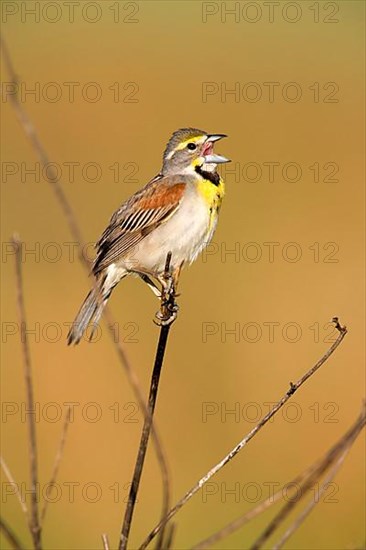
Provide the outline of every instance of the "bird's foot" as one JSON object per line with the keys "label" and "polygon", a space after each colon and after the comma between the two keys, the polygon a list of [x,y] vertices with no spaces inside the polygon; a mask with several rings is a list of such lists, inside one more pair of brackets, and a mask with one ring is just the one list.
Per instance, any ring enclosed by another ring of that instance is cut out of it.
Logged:
{"label": "bird's foot", "polygon": [[155,316],[154,323],[159,326],[167,326],[173,323],[177,317],[179,309],[178,303],[171,302],[166,302],[162,304],[161,309],[157,312]]}

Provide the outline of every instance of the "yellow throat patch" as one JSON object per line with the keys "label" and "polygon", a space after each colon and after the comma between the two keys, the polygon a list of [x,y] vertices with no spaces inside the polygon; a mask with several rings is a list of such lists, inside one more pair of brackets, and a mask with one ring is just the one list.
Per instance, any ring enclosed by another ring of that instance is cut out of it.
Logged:
{"label": "yellow throat patch", "polygon": [[210,211],[210,228],[215,221],[218,214],[225,192],[225,186],[224,182],[221,177],[218,185],[216,185],[209,180],[202,177],[200,177],[197,185],[197,189],[207,205]]}

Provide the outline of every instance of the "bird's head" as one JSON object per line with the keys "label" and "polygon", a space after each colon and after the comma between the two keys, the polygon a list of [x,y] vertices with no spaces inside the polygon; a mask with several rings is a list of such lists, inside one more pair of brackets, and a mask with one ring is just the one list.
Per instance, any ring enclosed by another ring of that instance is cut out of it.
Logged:
{"label": "bird's head", "polygon": [[173,174],[194,174],[198,171],[215,172],[217,164],[231,162],[226,157],[213,153],[214,143],[226,136],[223,134],[209,134],[205,131],[193,128],[183,128],[174,132],[166,147],[163,158],[163,167],[162,171],[164,175]]}

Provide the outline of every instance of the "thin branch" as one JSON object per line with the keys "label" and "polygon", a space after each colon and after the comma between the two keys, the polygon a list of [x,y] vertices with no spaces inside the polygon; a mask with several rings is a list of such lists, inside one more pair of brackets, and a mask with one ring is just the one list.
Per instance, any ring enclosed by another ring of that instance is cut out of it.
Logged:
{"label": "thin branch", "polygon": [[4,535],[7,539],[13,549],[18,550],[23,550],[24,548],[19,540],[17,536],[7,523],[6,523],[4,519],[0,517],[0,530]]}
{"label": "thin branch", "polygon": [[265,511],[281,499],[283,495],[283,488],[282,488],[272,495],[272,494],[263,501],[243,515],[228,524],[205,539],[195,544],[192,548],[192,550],[202,550],[208,548],[217,542],[225,538]]}
{"label": "thin branch", "polygon": [[[162,324],[158,343],[150,386],[148,405],[148,414],[145,418],[131,486],[121,531],[119,546],[119,550],[126,550],[133,517],[134,510],[148,445],[157,396],[161,371],[162,367],[169,333],[171,328],[171,324]],[[175,305],[175,292],[172,275],[170,273],[171,251],[167,256],[165,268],[165,280],[170,282],[168,294],[163,288],[161,300],[161,306],[163,313],[163,317],[169,317]]]}
{"label": "thin branch", "polygon": [[[314,485],[324,472],[335,464],[340,466],[339,462],[344,453],[348,453],[354,441],[365,424],[365,407],[362,412],[354,424],[330,450],[321,458],[287,484],[289,490],[293,489],[295,494],[300,495],[305,494],[306,484]],[[225,538],[242,527],[250,521],[267,510],[277,502],[283,498],[283,486],[278,491],[238,518],[228,524],[213,534],[193,546],[191,550],[200,550],[208,548],[214,544]],[[324,481],[323,487],[325,488],[330,479]],[[317,496],[324,492],[320,490]],[[289,501],[296,501],[293,497]]]}
{"label": "thin branch", "polygon": [[[61,185],[60,179],[50,161],[46,151],[43,147],[33,124],[19,100],[17,91],[18,83],[18,79],[13,66],[9,51],[4,39],[0,36],[0,42],[2,50],[5,67],[9,75],[12,84],[14,85],[15,93],[9,94],[9,98],[15,111],[17,117],[33,148],[37,154],[43,167],[48,167],[45,171],[46,177],[48,181],[52,186],[55,193],[65,215],[72,234],[77,242],[83,241],[79,227],[76,220],[75,216]],[[88,261],[82,252],[83,249],[79,248],[79,252],[83,261]]]}
{"label": "thin branch", "polygon": [[362,413],[344,436],[336,443],[319,463],[313,474],[303,484],[301,493],[298,493],[294,499],[286,503],[255,542],[250,550],[258,550],[281,524],[286,518],[299,501],[314,485],[325,471],[336,462],[345,450],[350,448],[362,429],[364,428],[366,420],[365,409],[363,405]]}
{"label": "thin branch", "polygon": [[[208,548],[217,542],[225,538],[245,525],[250,521],[264,512],[280,500],[283,496],[283,486],[277,492],[269,496],[255,507],[251,509],[243,515],[228,524],[215,533],[203,540],[193,546],[191,550],[200,550]],[[309,469],[290,482],[292,486],[298,486],[302,481],[310,473]]]}
{"label": "thin branch", "polygon": [[[236,531],[256,517],[260,515],[280,500],[283,496],[283,486],[278,491],[270,495],[256,506],[248,511],[243,515],[237,518],[212,535],[196,544],[192,548],[192,550],[201,550],[209,547]],[[313,465],[298,476],[292,480],[291,485],[293,487],[298,486],[310,475],[315,471],[317,465]]]}
{"label": "thin branch", "polygon": [[176,525],[175,523],[171,523],[166,529],[166,535],[165,539],[160,547],[156,546],[157,550],[163,548],[166,550],[171,550],[173,547],[173,542],[176,531]]}
{"label": "thin branch", "polygon": [[20,504],[22,510],[26,518],[27,522],[29,521],[28,510],[25,500],[23,500],[19,489],[19,486],[15,481],[10,470],[2,456],[0,456],[0,464],[3,470],[5,475],[10,483],[15,487],[15,493],[17,497]]}
{"label": "thin branch", "polygon": [[334,465],[346,450],[349,450],[355,440],[361,431],[365,427],[366,419],[366,409],[364,404],[363,409],[356,421],[347,432],[330,450],[323,459],[318,462],[314,472],[303,483],[301,492],[297,492],[295,498],[288,501],[281,509],[251,547],[251,550],[259,550],[268,539],[283,522],[296,505],[315,484],[319,479],[330,467]]}
{"label": "thin branch", "polygon": [[41,514],[41,525],[43,525],[45,517],[49,502],[50,495],[52,492],[55,485],[59,470],[64,451],[67,436],[68,428],[70,423],[71,413],[71,408],[69,405],[66,415],[62,430],[61,435],[59,446],[55,458],[51,478],[48,486],[47,497],[45,500],[43,508]]}
{"label": "thin branch", "polygon": [[314,494],[313,498],[301,513],[292,524],[286,531],[279,541],[274,545],[272,550],[280,550],[288,539],[291,537],[294,532],[298,529],[318,503],[325,492],[329,483],[333,480],[338,471],[342,465],[346,457],[349,452],[351,447],[348,447],[339,458],[329,473],[323,481],[319,490],[316,495]]}
{"label": "thin branch", "polygon": [[[117,354],[124,369],[129,383],[133,390],[143,414],[145,424],[150,417],[150,413],[141,389],[140,383],[131,364],[127,358],[120,341],[115,339],[115,333],[114,329],[115,323],[112,315],[107,305],[104,310],[104,314],[110,334],[112,340]],[[161,519],[165,517],[168,512],[171,500],[170,477],[167,460],[160,437],[158,433],[155,421],[151,423],[151,434],[155,449],[157,460],[161,471],[162,483],[162,500]]]}
{"label": "thin branch", "polygon": [[[71,233],[77,245],[79,260],[89,275],[91,264],[84,252],[85,247],[78,221],[62,188],[61,180],[54,171],[51,163],[46,172],[49,181],[64,214]],[[111,339],[115,347],[118,357],[125,372],[128,381],[135,395],[143,414],[145,421],[148,417],[148,408],[144,398],[140,383],[121,343],[115,339],[115,322],[112,313],[107,305],[103,313]],[[49,161],[46,151],[39,139],[31,120],[19,100],[17,93],[11,94],[10,98],[18,119],[35,152],[43,166],[47,165]],[[167,460],[154,422],[151,430],[159,466],[161,470],[163,498],[161,518],[167,514],[170,504],[170,479]],[[10,54],[4,39],[0,37],[5,67],[16,90],[18,78],[13,65]]]}
{"label": "thin branch", "polygon": [[102,537],[103,547],[104,550],[110,550],[108,535],[104,533],[103,533],[101,537]]}
{"label": "thin branch", "polygon": [[140,550],[145,549],[150,542],[159,532],[162,528],[192,497],[217,473],[237,455],[262,428],[266,425],[294,394],[327,360],[335,351],[341,343],[347,333],[346,327],[341,326],[337,317],[331,319],[339,333],[336,340],[314,366],[309,369],[296,383],[290,383],[290,388],[286,393],[259,422],[227,455],[204,475],[176,504],[168,513],[164,519],[159,522],[149,534],[140,546]]}
{"label": "thin branch", "polygon": [[22,270],[22,244],[18,237],[14,235],[12,240],[15,250],[16,278],[17,294],[17,303],[20,328],[21,342],[23,354],[23,361],[24,375],[26,390],[26,400],[28,413],[27,418],[29,445],[30,473],[31,489],[31,500],[29,526],[33,541],[34,546],[36,550],[41,550],[41,528],[39,520],[39,514],[37,497],[38,477],[38,465],[36,435],[35,410],[32,374],[30,350],[29,349],[26,326],[26,316],[23,287]]}

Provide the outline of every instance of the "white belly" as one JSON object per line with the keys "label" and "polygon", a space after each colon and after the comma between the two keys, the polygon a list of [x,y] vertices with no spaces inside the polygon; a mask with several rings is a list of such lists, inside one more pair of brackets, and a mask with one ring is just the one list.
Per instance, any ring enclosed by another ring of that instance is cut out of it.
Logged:
{"label": "white belly", "polygon": [[191,193],[184,198],[178,211],[168,220],[141,241],[135,248],[132,254],[122,260],[123,266],[129,270],[138,270],[139,267],[153,274],[163,273],[168,252],[172,252],[171,267],[177,267],[183,262],[192,262],[211,239],[215,227],[210,227],[210,218],[207,206],[201,197]]}

